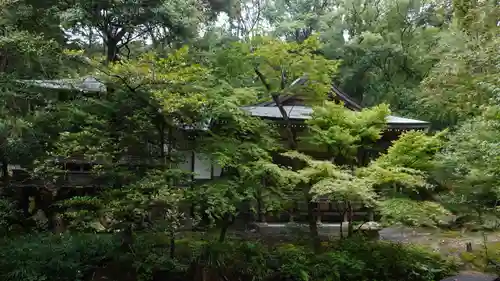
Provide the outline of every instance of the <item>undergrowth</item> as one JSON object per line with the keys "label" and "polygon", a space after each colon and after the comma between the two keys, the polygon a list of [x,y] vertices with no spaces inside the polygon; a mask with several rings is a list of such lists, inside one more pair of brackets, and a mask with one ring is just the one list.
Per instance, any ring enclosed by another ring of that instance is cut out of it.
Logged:
{"label": "undergrowth", "polygon": [[[134,243],[127,250],[120,246],[120,239],[110,234],[77,234],[51,235],[47,234],[31,235],[0,241],[0,279],[7,281],[41,281],[50,280],[71,281],[90,280],[98,270],[101,275],[113,275],[117,272],[106,272],[105,268],[119,268],[120,274],[128,270],[128,276],[137,281],[164,280],[198,280],[201,273],[213,280],[227,280],[256,281],[260,280],[335,281],[363,281],[390,280],[424,281],[439,280],[456,270],[456,266],[440,257],[421,248],[386,242],[363,240],[359,238],[323,243],[323,253],[315,254],[308,246],[297,244],[281,244],[273,247],[257,241],[230,240],[223,243],[194,236],[177,240],[174,258],[170,258],[169,247],[170,241],[166,235],[154,233],[140,233],[135,236]],[[117,276],[104,276],[112,280]]]}

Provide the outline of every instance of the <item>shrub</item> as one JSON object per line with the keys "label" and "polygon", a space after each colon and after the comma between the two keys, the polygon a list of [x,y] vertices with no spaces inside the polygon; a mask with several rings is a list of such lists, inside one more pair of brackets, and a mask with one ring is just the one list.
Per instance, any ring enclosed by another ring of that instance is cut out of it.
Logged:
{"label": "shrub", "polygon": [[97,267],[104,259],[111,258],[117,247],[117,242],[109,235],[84,234],[70,235],[37,234],[39,235],[28,235],[9,240],[4,240],[0,242],[0,280],[11,281],[43,281],[47,280],[74,281],[82,280],[86,273]]}
{"label": "shrub", "polygon": [[18,220],[19,212],[18,212],[14,203],[5,198],[0,198],[0,236],[3,236],[7,234],[12,230],[12,226],[13,222]]}
{"label": "shrub", "polygon": [[72,281],[79,281],[99,267],[103,276],[110,276],[118,273],[134,277],[125,280],[141,281],[158,280],[192,280],[194,275],[205,272],[216,280],[224,278],[228,280],[255,281],[264,280],[325,281],[374,281],[378,280],[391,281],[401,280],[416,281],[439,280],[453,272],[455,266],[436,255],[416,247],[377,241],[368,241],[357,238],[342,240],[328,245],[323,253],[317,255],[306,246],[291,244],[283,244],[273,247],[254,241],[229,240],[223,243],[204,240],[194,237],[184,238],[176,241],[176,254],[174,259],[170,258],[169,248],[170,240],[167,235],[156,233],[141,233],[136,236],[133,246],[125,251],[119,247],[119,241],[111,235],[95,234],[35,235],[19,237],[15,239],[0,241],[0,280],[13,281],[47,281],[51,280]]}
{"label": "shrub", "polygon": [[487,245],[487,253],[482,245],[478,248],[477,248],[472,252],[463,252],[459,255],[462,261],[475,270],[481,271],[496,272],[499,270],[498,265],[500,265],[500,242],[492,242]]}
{"label": "shrub", "polygon": [[411,281],[440,280],[448,276],[457,270],[456,265],[452,262],[444,259],[438,254],[416,246],[383,241],[369,241],[357,238],[353,239],[344,240],[334,246],[333,250],[349,253],[351,259],[363,261],[365,265],[363,277],[372,280],[404,280]]}
{"label": "shrub", "polygon": [[366,281],[381,280],[388,281],[395,280],[424,281],[439,280],[453,273],[456,269],[454,264],[443,259],[438,255],[417,247],[378,241],[368,241],[360,238],[343,240],[336,242],[329,247],[327,251],[321,254],[315,254],[306,248],[289,244],[280,246],[273,252],[274,258],[280,262],[279,270],[283,278],[287,280],[315,280],[320,281],[324,280],[339,281]]}

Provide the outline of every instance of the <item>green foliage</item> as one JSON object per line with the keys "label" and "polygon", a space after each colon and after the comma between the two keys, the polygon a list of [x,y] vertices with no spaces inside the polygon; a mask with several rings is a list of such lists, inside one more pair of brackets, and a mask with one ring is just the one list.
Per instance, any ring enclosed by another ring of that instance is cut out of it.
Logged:
{"label": "green foliage", "polygon": [[[115,239],[109,235],[83,235],[67,234],[62,236],[44,235],[21,237],[15,240],[3,241],[1,245],[0,276],[5,280],[13,281],[28,280],[48,280],[55,278],[62,280],[82,280],[96,273],[107,278],[113,278],[119,276],[136,276],[141,280],[150,280],[155,276],[187,278],[195,273],[196,268],[203,268],[207,275],[245,280],[264,280],[284,278],[291,278],[295,280],[346,280],[403,280],[420,281],[438,280],[454,271],[454,265],[433,254],[416,247],[384,242],[374,242],[356,239],[332,243],[324,253],[315,254],[304,246],[281,244],[271,248],[261,243],[253,241],[229,241],[221,243],[198,239],[193,237],[177,241],[178,254],[173,261],[163,253],[170,240],[165,235],[141,233],[129,253],[122,253]],[[119,272],[112,269],[115,263],[130,265],[126,267],[121,266]]]}
{"label": "green foliage", "polygon": [[[431,202],[419,202],[410,200],[412,195],[419,194],[422,190],[429,191],[432,187],[428,184],[426,172],[432,169],[434,155],[440,148],[442,144],[442,134],[427,136],[423,133],[415,132],[407,133],[392,145],[387,152],[364,167],[352,167],[358,158],[358,149],[368,148],[381,137],[385,119],[388,114],[388,108],[384,106],[368,109],[358,112],[349,111],[342,106],[327,102],[326,106],[316,108],[311,119],[307,121],[311,134],[307,140],[317,145],[326,145],[334,161],[344,160],[351,165],[351,169],[341,168],[328,161],[317,161],[303,155],[295,153],[291,155],[307,164],[305,168],[301,169],[298,173],[300,180],[312,186],[310,190],[315,199],[327,197],[333,202],[355,202],[367,207],[377,207],[381,212],[383,218],[392,223],[396,222],[413,225],[426,224],[431,220],[433,225],[437,222],[436,218],[448,213],[439,204]],[[406,202],[412,205],[418,205],[413,208],[405,208],[399,199],[402,195],[408,198]],[[416,219],[415,214],[419,207],[425,207],[422,216]]]}
{"label": "green foliage", "polygon": [[[491,98],[496,96],[500,85],[498,79],[500,56],[498,49],[498,36],[493,35],[498,33],[498,18],[494,16],[499,13],[499,6],[487,1],[465,9],[455,7],[455,19],[457,27],[442,33],[439,39],[439,43],[435,49],[436,55],[441,57],[440,61],[432,68],[428,76],[422,80],[419,106],[419,110],[440,125],[454,125],[471,117],[480,115],[483,105],[487,104]],[[462,1],[463,6],[471,5],[469,1]],[[454,1],[455,6],[459,1]]]}
{"label": "green foliage", "polygon": [[379,139],[385,126],[385,119],[390,113],[387,105],[381,105],[373,108],[365,109],[361,112],[346,110],[342,104],[336,104],[332,102],[327,102],[323,106],[314,108],[313,117],[305,122],[309,125],[310,136],[306,140],[315,145],[319,145],[326,146],[330,154],[335,158],[347,159],[347,163],[356,162],[357,153],[359,149],[367,148]]}
{"label": "green foliage", "polygon": [[473,252],[462,252],[460,255],[461,260],[469,266],[471,266],[476,270],[483,272],[489,272],[496,273],[498,269],[497,270],[496,266],[500,260],[499,250],[500,246],[498,242],[491,242],[486,244],[486,248],[482,246],[479,248],[473,249]]}
{"label": "green foliage", "polygon": [[349,239],[337,245],[333,250],[342,251],[348,254],[353,258],[364,262],[366,267],[362,277],[369,280],[439,280],[451,274],[457,269],[455,264],[450,261],[444,260],[436,253],[432,253],[418,246],[414,246],[382,241],[376,242],[365,241],[356,239]]}
{"label": "green foliage", "polygon": [[394,142],[388,150],[388,152],[377,158],[376,162],[379,166],[388,168],[394,166],[418,170],[424,172],[431,172],[434,168],[434,156],[440,151],[444,144],[444,135],[446,132],[441,132],[433,135],[429,135],[423,132],[417,131],[410,131],[400,136],[398,140]]}
{"label": "green foliage", "polygon": [[[249,87],[259,94],[259,98],[268,100],[273,92],[285,95],[298,93],[310,103],[316,103],[324,100],[331,87],[331,78],[336,72],[339,62],[332,60],[328,60],[317,52],[321,47],[321,43],[317,37],[313,36],[302,42],[286,42],[273,38],[263,36],[252,38],[249,43],[232,43],[227,49],[219,51],[215,56],[214,65],[218,77],[223,77],[237,87]],[[307,80],[306,84],[290,86],[293,81],[304,76]],[[260,83],[255,84],[255,68],[262,74]],[[269,89],[262,82],[263,78]]]}
{"label": "green foliage", "polygon": [[14,203],[9,200],[5,198],[1,198],[0,201],[0,236],[4,236],[10,234],[13,229],[13,227],[14,223],[18,221],[20,217],[20,213],[17,209]]}
{"label": "green foliage", "polygon": [[[311,101],[319,101],[324,100],[325,96],[330,90],[331,77],[336,72],[338,65],[337,61],[328,60],[316,53],[321,47],[321,43],[315,35],[300,43],[286,43],[270,38],[257,38],[253,43],[253,50],[250,55],[254,65],[256,65],[266,78],[271,87],[271,92],[277,92],[283,90],[283,83],[287,85],[296,79],[305,75],[308,81],[305,86],[290,90],[300,90],[300,93]],[[285,80],[283,82],[283,75]]]}
{"label": "green foliage", "polygon": [[448,193],[443,195],[443,199],[456,210],[463,214],[468,214],[476,217],[479,224],[484,224],[484,216],[490,214],[498,217],[496,201],[499,197],[498,183],[497,176],[499,172],[498,154],[499,116],[499,109],[496,104],[485,108],[482,115],[462,124],[456,131],[449,135],[448,141],[443,150],[437,157],[438,168],[436,172],[437,178],[449,189]]}
{"label": "green foliage", "polygon": [[58,71],[61,67],[62,57],[62,52],[59,45],[54,40],[47,40],[43,37],[39,35],[30,33],[26,31],[20,31],[9,28],[0,37],[0,48],[3,53],[1,57],[2,63],[1,75],[10,74],[17,78],[31,79],[41,77],[53,77],[59,73]]}
{"label": "green foliage", "polygon": [[59,23],[60,23],[58,14],[59,10],[58,7],[59,1],[55,0],[39,2],[39,1],[28,0],[14,1],[9,0],[0,2],[0,11],[1,15],[0,26],[3,29],[10,27],[20,30],[29,32],[31,34],[43,34],[43,37],[49,39],[53,39],[60,44],[66,43],[65,42],[64,34],[60,27]]}
{"label": "green foliage", "polygon": [[[124,0],[120,1],[100,1],[98,5],[84,1],[78,1],[70,5],[63,3],[59,3],[61,25],[78,35],[88,38],[94,36],[94,38],[99,36],[104,39],[104,43],[107,48],[106,62],[118,61],[125,53],[122,49],[128,48],[129,52],[131,43],[139,38],[144,38],[149,32],[149,36],[156,45],[168,46],[176,41],[181,41],[192,37],[202,19],[202,7],[198,1],[142,1],[138,2]],[[93,43],[92,37],[89,39],[89,46]]]}
{"label": "green foliage", "polygon": [[[6,280],[81,280],[112,262],[126,264],[138,279],[150,280],[159,272],[188,272],[191,265],[201,266],[218,279],[278,280],[273,271],[295,280],[439,280],[452,269],[450,265],[420,250],[398,245],[347,240],[320,254],[299,246],[267,247],[260,243],[227,241],[223,243],[175,240],[186,214],[184,208],[193,203],[195,214],[224,229],[239,212],[243,203],[259,201],[267,211],[281,211],[292,206],[299,194],[307,200],[327,197],[334,202],[357,203],[377,208],[387,223],[435,226],[448,214],[443,205],[485,224],[486,217],[498,215],[496,203],[499,196],[498,115],[497,97],[499,93],[498,6],[490,1],[473,4],[469,1],[319,1],[313,0],[163,1],[75,1],[70,5],[63,1],[6,0],[0,2],[0,158],[3,169],[9,164],[20,164],[40,183],[36,189],[24,189],[17,199],[34,198],[35,211],[43,212],[51,222],[60,212],[72,231],[119,229],[133,226],[137,239],[119,252],[113,237],[100,234],[65,233],[60,237],[45,235],[14,237],[13,223],[23,219],[9,197],[0,201],[0,227],[13,237],[0,241],[0,277]],[[319,105],[308,122],[310,137],[303,140],[328,149],[330,161],[318,161],[296,151],[285,153],[293,170],[272,163],[273,153],[281,149],[278,130],[242,111],[241,106],[290,94],[299,94],[307,104]],[[370,163],[358,159],[359,151],[371,148],[384,131],[389,108],[386,104],[355,112],[347,110],[341,105],[323,101],[331,89],[332,80],[363,105],[390,103],[393,111],[428,117],[437,126],[460,125],[444,141],[443,134],[405,133],[386,153]],[[105,84],[106,94],[42,88],[43,83],[18,79],[67,78],[90,73]],[[223,168],[222,178],[208,182],[193,182],[191,174],[180,169],[183,151],[202,155]],[[92,162],[89,185],[67,188],[70,162]],[[4,195],[20,190],[3,174]],[[448,190],[437,199],[433,176]],[[104,62],[82,58],[83,54],[105,54]],[[204,34],[194,47],[181,47]],[[219,10],[227,12],[228,20],[217,19]],[[75,66],[67,57],[87,62]],[[77,50],[63,53],[64,46]],[[292,84],[302,77],[305,84]]]}
{"label": "green foliage", "polygon": [[403,188],[407,191],[414,190],[419,187],[427,188],[430,187],[425,174],[417,170],[394,166],[386,168],[381,167],[374,162],[366,167],[358,169],[356,172],[359,177],[371,179],[373,185],[381,192],[387,195],[388,194],[397,195]]}
{"label": "green foliage", "polygon": [[408,226],[420,227],[418,226],[433,227],[437,225],[443,224],[450,212],[437,202],[427,201],[419,201],[402,198],[395,198],[391,199],[385,200],[381,203],[380,209],[380,213],[384,221],[390,225],[401,223]]}
{"label": "green foliage", "polygon": [[373,186],[370,179],[357,177],[349,170],[338,166],[328,161],[321,161],[315,160],[303,154],[291,151],[283,154],[295,161],[299,160],[305,163],[305,167],[295,172],[295,180],[299,183],[298,187],[308,187],[307,191],[312,197],[314,201],[327,198],[333,202],[357,202],[367,206],[372,207],[377,204],[377,195],[374,191]]}
{"label": "green foliage", "polygon": [[0,275],[3,280],[15,281],[20,280],[28,280],[39,281],[56,279],[70,281],[81,280],[94,269],[98,267],[105,260],[112,257],[118,247],[118,245],[112,236],[106,235],[85,234],[56,236],[49,234],[21,236],[15,239],[0,242]]}

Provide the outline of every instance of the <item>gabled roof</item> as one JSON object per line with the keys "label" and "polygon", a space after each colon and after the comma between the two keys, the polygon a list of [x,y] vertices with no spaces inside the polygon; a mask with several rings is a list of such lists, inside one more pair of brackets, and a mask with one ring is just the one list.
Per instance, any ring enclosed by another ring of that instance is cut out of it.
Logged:
{"label": "gabled roof", "polygon": [[[313,111],[312,107],[303,105],[290,105],[286,103],[296,97],[296,95],[284,95],[279,98],[281,103],[287,112],[290,119],[296,121],[303,121],[309,119]],[[276,120],[282,119],[282,116],[274,101],[268,101],[252,106],[242,107],[253,116],[269,119]],[[391,115],[387,116],[387,124],[390,129],[427,129],[430,125],[430,123],[425,121],[400,117]],[[328,94],[328,99],[333,100],[337,100],[343,102],[345,107],[354,111],[360,111],[364,108],[356,102],[348,95],[335,85],[331,85],[331,90]]]}

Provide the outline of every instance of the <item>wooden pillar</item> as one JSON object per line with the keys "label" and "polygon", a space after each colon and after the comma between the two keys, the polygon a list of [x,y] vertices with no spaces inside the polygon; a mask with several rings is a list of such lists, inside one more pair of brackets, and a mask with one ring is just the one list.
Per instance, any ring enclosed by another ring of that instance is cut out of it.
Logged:
{"label": "wooden pillar", "polygon": [[257,222],[261,222],[265,223],[266,221],[266,215],[264,203],[261,198],[257,198]]}
{"label": "wooden pillar", "polygon": [[300,210],[298,210],[298,206],[296,205],[298,205],[294,200],[293,205],[294,206],[289,209],[289,223],[293,223],[294,221],[295,212],[300,212]]}
{"label": "wooden pillar", "polygon": [[316,203],[316,218],[317,224],[321,224],[322,222],[322,213],[325,209],[328,210],[329,208],[329,203],[326,203],[327,205],[327,208],[321,207],[325,205],[321,205],[321,204],[325,204],[325,201],[321,203]]}
{"label": "wooden pillar", "polygon": [[293,223],[294,221],[294,215],[293,208],[289,210],[289,223]]}
{"label": "wooden pillar", "polygon": [[368,215],[368,221],[374,221],[374,211],[371,207],[368,211],[367,217]]}
{"label": "wooden pillar", "polygon": [[321,212],[318,206],[316,213],[316,220],[317,224],[321,224],[322,223],[321,216]]}

